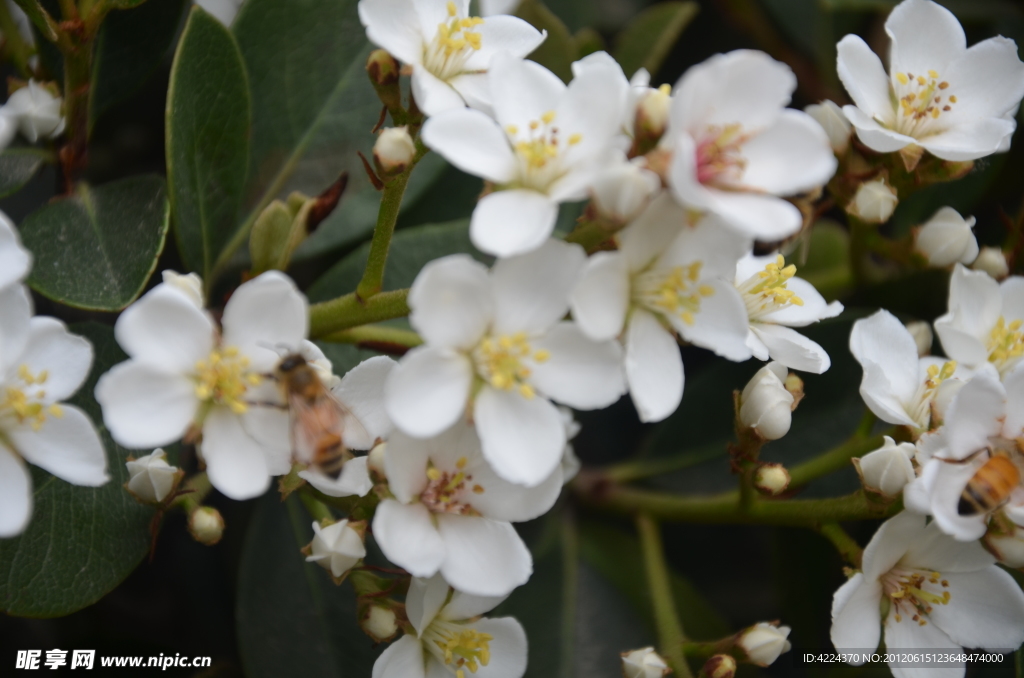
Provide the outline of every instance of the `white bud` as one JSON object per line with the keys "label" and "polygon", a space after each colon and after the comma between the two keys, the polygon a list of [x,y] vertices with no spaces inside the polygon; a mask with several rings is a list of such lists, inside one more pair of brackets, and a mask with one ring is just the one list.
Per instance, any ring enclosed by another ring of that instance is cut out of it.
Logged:
{"label": "white bud", "polygon": [[169,269],[162,272],[162,277],[163,283],[178,289],[186,294],[191,302],[193,302],[198,309],[205,309],[205,302],[203,290],[203,285],[201,277],[197,273],[181,274]]}
{"label": "white bud", "polygon": [[407,126],[392,128],[387,128],[381,131],[374,146],[373,153],[379,170],[385,174],[398,174],[405,170],[413,160],[416,152],[415,144],[408,132]]}
{"label": "white bud", "polygon": [[983,540],[986,544],[989,551],[993,553],[1000,562],[1011,568],[1024,568],[1024,531],[1008,521],[1004,521],[1014,531],[1010,534],[1001,534],[991,531],[984,536]]}
{"label": "white bud", "polygon": [[624,678],[658,678],[667,675],[671,672],[664,659],[657,654],[653,647],[647,647],[622,654],[622,670]]}
{"label": "white bud", "polygon": [[919,357],[927,356],[931,354],[931,349],[933,341],[933,333],[930,324],[924,321],[912,321],[906,324],[906,328],[911,335],[915,342]]}
{"label": "white bud", "polygon": [[384,460],[387,443],[383,442],[370,449],[372,450],[368,454],[367,465],[369,470],[374,472],[382,477],[386,477],[385,466]]}
{"label": "white bud", "polygon": [[933,267],[945,267],[957,262],[967,265],[977,258],[980,250],[972,230],[976,220],[973,216],[965,219],[952,207],[942,207],[916,232],[915,247]]}
{"label": "white bud", "polygon": [[883,446],[853,461],[858,469],[865,487],[891,497],[898,495],[906,484],[916,477],[911,460],[916,452],[916,447],[909,443],[896,444],[891,437],[885,435]]}
{"label": "white bud", "polygon": [[737,670],[737,662],[732,656],[724,654],[718,654],[711,657],[704,665],[701,671],[701,675],[711,678],[733,678]]}
{"label": "white bud", "polygon": [[671,88],[664,85],[658,88],[651,88],[638,99],[635,123],[635,134],[655,138],[660,137],[665,131],[668,121],[671,102]]}
{"label": "white bud", "polygon": [[382,642],[389,639],[395,635],[398,631],[397,620],[395,612],[390,608],[377,605],[371,605],[368,610],[366,617],[362,620],[361,625],[364,631],[369,635],[377,642]]}
{"label": "white bud", "polygon": [[780,363],[773,361],[761,368],[748,383],[741,394],[739,418],[742,425],[755,429],[765,440],[778,440],[790,430],[794,397],[785,387],[784,382],[788,374],[787,368]]}
{"label": "white bud", "polygon": [[34,143],[41,138],[53,138],[62,133],[65,126],[65,120],[61,112],[62,99],[52,94],[33,80],[29,80],[28,85],[14,92],[4,106],[5,113],[17,122],[20,131],[27,140]]}
{"label": "white bud", "polygon": [[884,223],[890,218],[898,203],[896,192],[882,179],[878,179],[860,185],[847,211],[868,223]]}
{"label": "white bud", "polygon": [[972,266],[973,269],[983,271],[987,273],[995,279],[1000,280],[1006,277],[1009,273],[1009,267],[1004,253],[1000,248],[987,246],[981,248],[979,253]]}
{"label": "white bud", "polygon": [[195,540],[206,545],[213,545],[219,542],[223,535],[225,524],[222,516],[215,508],[202,506],[192,512],[189,518],[189,530]]}
{"label": "white bud", "polygon": [[173,491],[181,476],[177,468],[168,464],[166,460],[166,455],[163,449],[158,448],[149,455],[126,462],[129,478],[126,487],[131,493],[141,501],[148,503],[160,503]]}
{"label": "white bud", "polygon": [[361,535],[351,528],[348,520],[342,520],[322,528],[317,522],[312,523],[315,535],[310,546],[311,554],[306,558],[306,562],[315,562],[331,572],[333,577],[340,578],[360,560],[367,554]]}
{"label": "white bud", "polygon": [[736,644],[745,651],[749,662],[764,667],[773,663],[781,654],[790,650],[791,644],[787,639],[791,631],[789,626],[779,626],[773,623],[761,622],[745,630]]}
{"label": "white bud", "polygon": [[614,163],[600,172],[591,186],[591,195],[595,209],[602,216],[620,223],[628,222],[638,215],[661,185],[659,176],[635,163],[622,161]]}
{"label": "white bud", "polygon": [[803,110],[818,122],[826,133],[833,149],[837,155],[841,155],[848,149],[852,130],[852,126],[838,105],[830,100],[825,100],[818,104],[811,104]]}
{"label": "white bud", "polygon": [[754,485],[760,491],[772,496],[780,494],[788,488],[791,479],[787,469],[780,464],[772,463],[761,465],[757,470],[754,479]]}

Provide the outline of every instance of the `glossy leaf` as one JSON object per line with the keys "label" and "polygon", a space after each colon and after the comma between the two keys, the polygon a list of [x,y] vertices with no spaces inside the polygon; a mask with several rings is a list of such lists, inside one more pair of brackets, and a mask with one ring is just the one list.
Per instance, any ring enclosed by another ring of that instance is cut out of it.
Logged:
{"label": "glossy leaf", "polygon": [[628,77],[642,67],[654,76],[683,31],[696,16],[699,11],[699,5],[694,1],[657,3],[646,9],[633,18],[616,40],[614,55]]}
{"label": "glossy leaf", "polygon": [[10,148],[0,153],[0,198],[6,197],[15,193],[25,186],[35,175],[45,162],[52,161],[52,155],[45,150],[29,147],[21,147],[19,148]]}
{"label": "glossy leaf", "polygon": [[72,196],[50,202],[26,218],[21,227],[22,240],[36,259],[28,281],[31,287],[45,296],[65,304],[82,308],[112,311],[122,309],[140,295],[155,267],[164,246],[169,224],[169,205],[163,179],[155,176],[138,176],[97,187],[80,184]]}
{"label": "glossy leaf", "polygon": [[562,20],[540,0],[523,0],[516,11],[516,15],[525,20],[538,29],[547,32],[547,36],[543,43],[528,57],[544,66],[560,77],[566,83],[572,78],[571,65],[578,57],[575,40]]}

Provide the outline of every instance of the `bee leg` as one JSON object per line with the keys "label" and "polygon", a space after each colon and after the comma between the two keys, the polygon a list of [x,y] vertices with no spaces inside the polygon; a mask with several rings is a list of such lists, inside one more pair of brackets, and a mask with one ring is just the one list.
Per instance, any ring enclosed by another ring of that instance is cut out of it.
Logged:
{"label": "bee leg", "polygon": [[287,410],[289,409],[287,405],[281,403],[266,401],[245,401],[246,406],[259,407],[267,407],[282,410]]}

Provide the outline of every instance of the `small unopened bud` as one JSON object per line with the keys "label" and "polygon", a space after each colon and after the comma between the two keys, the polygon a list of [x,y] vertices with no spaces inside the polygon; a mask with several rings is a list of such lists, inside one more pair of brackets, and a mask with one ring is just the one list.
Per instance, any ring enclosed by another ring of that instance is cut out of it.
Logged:
{"label": "small unopened bud", "polygon": [[741,424],[755,430],[764,440],[778,440],[790,430],[794,397],[785,387],[783,382],[787,376],[787,368],[780,363],[773,361],[761,368],[745,387],[740,397],[739,419]]}
{"label": "small unopened bud", "polygon": [[668,121],[671,102],[671,88],[667,85],[663,85],[657,89],[652,88],[642,95],[637,103],[634,124],[634,131],[635,143],[641,154],[655,147],[665,132]]}
{"label": "small unopened bud", "polygon": [[737,669],[737,665],[736,661],[731,655],[719,654],[711,657],[704,665],[702,669],[702,674],[708,678],[734,678]]}
{"label": "small unopened bud", "polygon": [[891,437],[885,435],[883,446],[854,461],[865,487],[890,497],[898,495],[906,484],[916,477],[911,460],[916,452],[915,445],[908,443],[896,444]]}
{"label": "small unopened bud", "polygon": [[376,49],[370,53],[367,61],[366,70],[372,82],[377,85],[382,86],[396,84],[399,79],[400,71],[398,63],[392,55],[385,50],[381,49]]}
{"label": "small unopened bud", "polygon": [[985,546],[1001,563],[1012,568],[1024,568],[1024,531],[1007,519],[998,519],[993,522],[983,540]]}
{"label": "small unopened bud", "polygon": [[970,265],[979,255],[979,248],[972,230],[975,223],[975,217],[964,219],[957,211],[950,207],[942,207],[916,232],[915,249],[934,267],[945,267],[957,262]]}
{"label": "small unopened bud", "polygon": [[200,309],[205,309],[205,300],[203,290],[203,285],[201,277],[197,273],[180,274],[172,270],[164,270],[162,273],[162,279],[163,283],[171,286],[185,293],[192,302]]}
{"label": "small unopened bud", "polygon": [[317,521],[312,524],[315,535],[310,545],[306,561],[317,563],[329,571],[338,584],[345,576],[366,554],[362,532],[366,524],[352,523],[346,519],[341,521],[322,527]]}
{"label": "small unopened bud", "polygon": [[769,463],[761,466],[757,469],[754,478],[754,486],[762,493],[772,496],[778,495],[785,491],[788,487],[791,479],[787,469],[780,464],[774,463]]}
{"label": "small unopened bud", "polygon": [[384,458],[387,443],[380,443],[371,449],[368,454],[367,465],[369,470],[382,478],[386,478]]}
{"label": "small unopened bud", "polygon": [[737,642],[737,646],[745,652],[749,662],[763,667],[771,664],[783,653],[791,650],[791,644],[787,639],[791,631],[789,626],[780,626],[776,623],[760,622],[744,631]]}
{"label": "small unopened bud", "polygon": [[391,640],[398,631],[398,618],[390,607],[384,607],[380,605],[369,605],[359,620],[359,625],[376,644]]}
{"label": "small unopened bud", "polygon": [[804,382],[796,373],[789,373],[786,377],[783,383],[786,390],[793,395],[794,400],[791,409],[795,411],[798,405],[805,395],[804,390]]}
{"label": "small unopened bud", "polygon": [[34,143],[41,138],[53,138],[60,135],[65,127],[65,120],[61,112],[62,99],[34,80],[30,80],[27,85],[12,93],[3,108],[6,115],[12,120],[16,120],[21,134],[30,142]]}
{"label": "small unopened bud", "polygon": [[1000,248],[987,246],[981,248],[979,253],[972,266],[973,269],[983,271],[987,273],[996,280],[1000,280],[1006,277],[1009,273],[1009,266],[1004,252]]}
{"label": "small unopened bud", "polygon": [[225,523],[219,511],[211,507],[201,506],[190,513],[188,529],[195,540],[205,545],[211,546],[219,542],[222,538],[225,527]]}
{"label": "small unopened bud", "polygon": [[373,153],[376,167],[381,176],[394,176],[404,171],[412,162],[416,152],[415,144],[408,132],[407,126],[392,128],[387,128],[381,131],[374,146]]}
{"label": "small unopened bud", "polygon": [[173,493],[184,474],[181,470],[167,463],[165,453],[163,449],[158,448],[149,455],[136,459],[129,459],[126,463],[130,478],[124,487],[141,502],[146,503],[158,504]]}
{"label": "small unopened bud", "polygon": [[860,185],[853,199],[846,209],[849,213],[868,223],[884,223],[890,218],[898,203],[897,193],[882,179],[877,179]]}
{"label": "small unopened bud", "polygon": [[911,321],[906,324],[906,328],[914,340],[917,348],[918,356],[922,357],[930,355],[933,341],[933,333],[930,324],[924,321]]}
{"label": "small unopened bud", "polygon": [[639,214],[652,196],[660,187],[661,183],[658,175],[634,163],[628,162],[617,162],[602,171],[591,185],[591,195],[595,209],[602,216],[618,223],[627,223]]}
{"label": "small unopened bud", "polygon": [[644,648],[621,654],[622,660],[622,671],[624,678],[657,678],[668,675],[671,671],[664,659],[656,653],[653,647]]}
{"label": "small unopened bud", "polygon": [[839,106],[830,100],[825,100],[818,104],[811,104],[803,110],[818,122],[824,130],[835,153],[840,156],[848,150],[852,127],[850,123]]}

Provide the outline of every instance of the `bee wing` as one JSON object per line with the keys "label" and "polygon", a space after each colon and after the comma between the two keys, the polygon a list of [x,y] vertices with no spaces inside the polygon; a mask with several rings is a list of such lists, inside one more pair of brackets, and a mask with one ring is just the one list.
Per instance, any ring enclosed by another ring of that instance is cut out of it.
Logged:
{"label": "bee wing", "polygon": [[305,463],[312,463],[318,442],[326,435],[335,435],[343,439],[347,409],[325,389],[312,401],[295,394],[290,394],[288,399],[291,418],[291,430],[293,454],[296,460]]}

